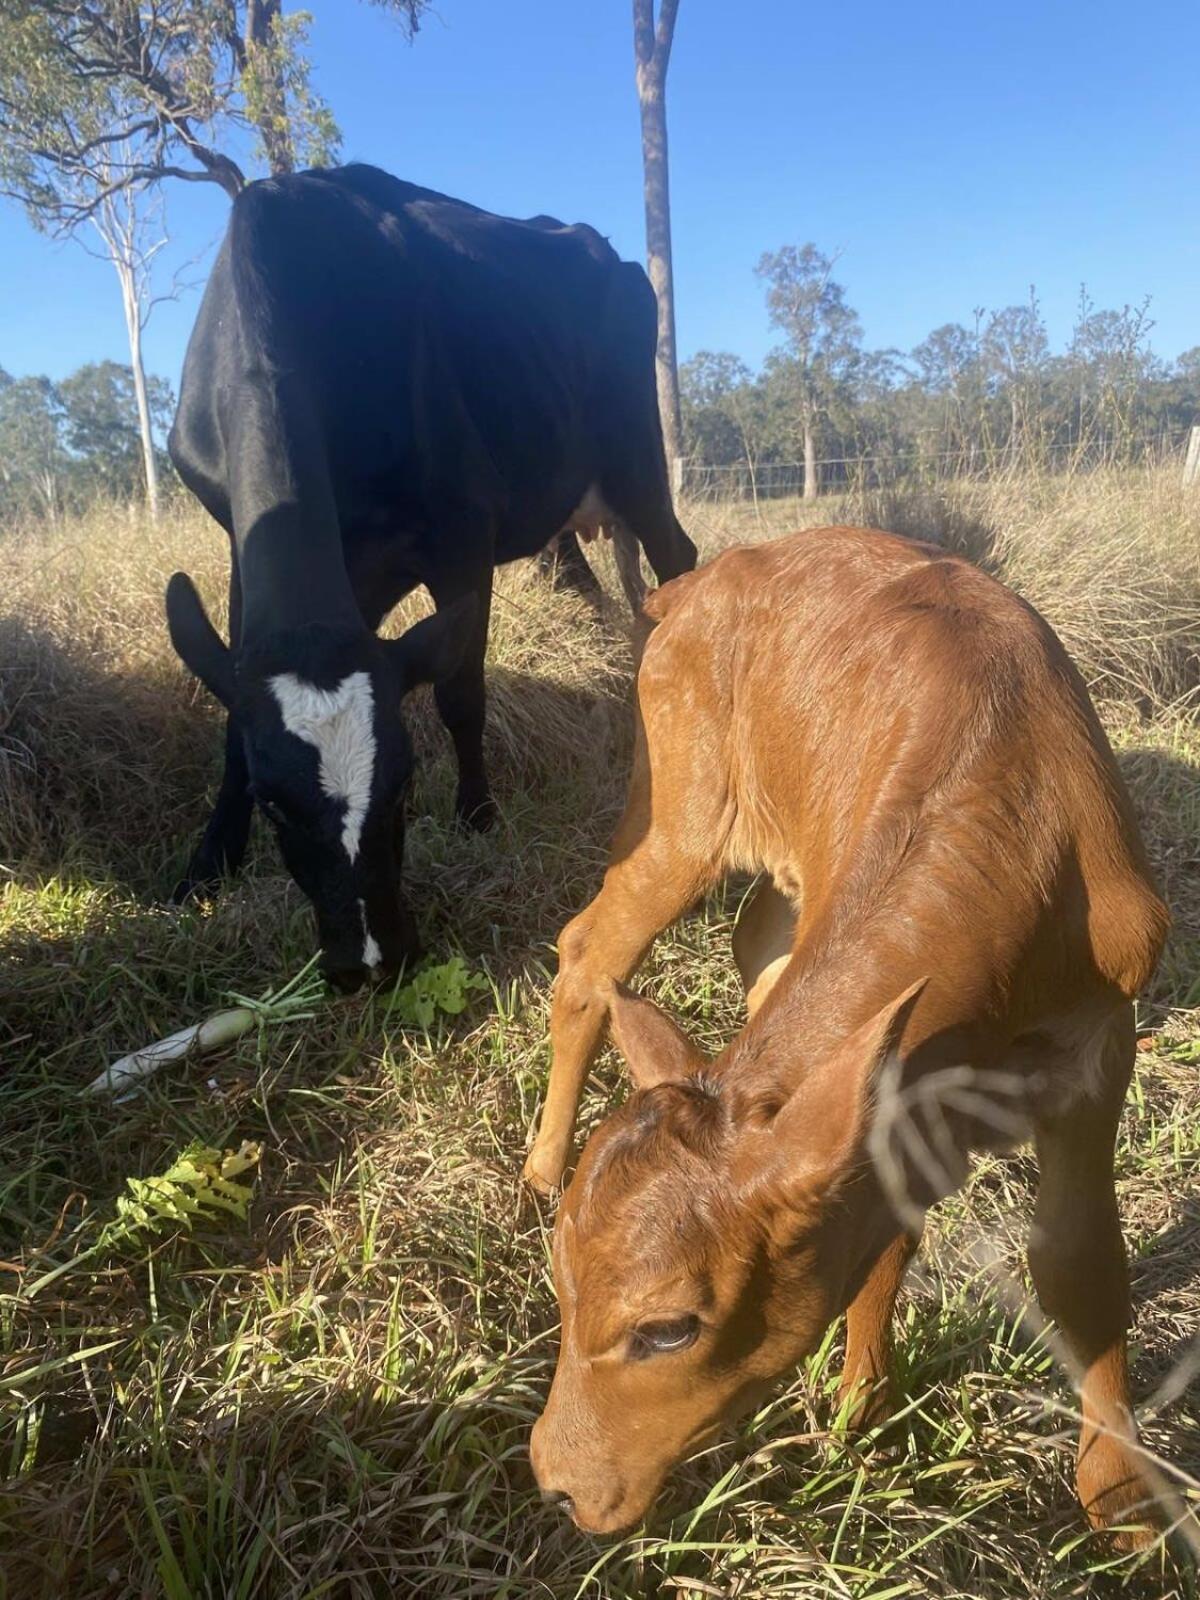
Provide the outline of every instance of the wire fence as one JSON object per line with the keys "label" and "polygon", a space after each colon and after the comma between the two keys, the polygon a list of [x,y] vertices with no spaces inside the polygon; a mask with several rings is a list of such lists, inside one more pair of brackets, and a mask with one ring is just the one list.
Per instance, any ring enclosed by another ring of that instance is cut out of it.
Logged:
{"label": "wire fence", "polygon": [[[819,459],[813,463],[818,488],[823,492],[884,488],[911,483],[925,483],[966,478],[988,478],[1018,469],[1091,471],[1118,465],[1159,465],[1177,458],[1183,467],[1193,429],[1185,428],[1163,431],[1131,448],[1128,441],[1094,436],[1086,440],[1049,442],[1030,447],[912,448],[898,451],[876,450]],[[685,456],[677,465],[676,487],[688,498],[713,501],[771,499],[803,496],[807,473],[803,462],[751,461],[712,465]]]}

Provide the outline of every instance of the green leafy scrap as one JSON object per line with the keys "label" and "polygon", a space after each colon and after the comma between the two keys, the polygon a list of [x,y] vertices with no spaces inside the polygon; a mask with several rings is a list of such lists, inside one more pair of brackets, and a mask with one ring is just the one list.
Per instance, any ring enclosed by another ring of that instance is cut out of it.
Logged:
{"label": "green leafy scrap", "polygon": [[386,1009],[403,1024],[428,1030],[439,1014],[457,1016],[463,1012],[472,994],[487,991],[490,982],[481,974],[469,970],[462,956],[456,956],[443,963],[427,966],[417,971],[411,979],[396,988],[386,1002]]}
{"label": "green leafy scrap", "polygon": [[163,1236],[179,1228],[190,1230],[196,1220],[209,1221],[223,1217],[246,1218],[253,1191],[247,1183],[236,1181],[257,1166],[262,1154],[260,1144],[245,1140],[237,1150],[221,1150],[195,1142],[187,1147],[164,1173],[146,1179],[126,1178],[129,1193],[117,1196],[114,1218],[104,1225],[90,1246],[23,1286],[20,1298],[28,1300],[50,1284],[91,1261],[98,1254],[122,1249],[147,1237]]}
{"label": "green leafy scrap", "polygon": [[175,1225],[190,1229],[196,1219],[211,1220],[224,1214],[245,1221],[253,1190],[246,1184],[233,1181],[259,1164],[262,1146],[246,1140],[237,1151],[224,1152],[197,1142],[187,1147],[165,1173],[145,1179],[126,1178],[129,1194],[117,1196],[116,1218],[103,1229],[96,1248],[110,1248],[127,1242],[141,1232],[160,1234]]}

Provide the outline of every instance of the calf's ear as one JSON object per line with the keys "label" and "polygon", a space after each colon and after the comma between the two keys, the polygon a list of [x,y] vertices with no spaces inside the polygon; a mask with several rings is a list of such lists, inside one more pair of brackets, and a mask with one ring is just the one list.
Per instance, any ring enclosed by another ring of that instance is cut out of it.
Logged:
{"label": "calf's ear", "polygon": [[610,1025],[613,1041],[625,1061],[636,1088],[647,1089],[664,1082],[679,1081],[693,1075],[706,1065],[706,1058],[672,1019],[652,1002],[637,995],[622,984],[613,984],[609,1002]]}
{"label": "calf's ear", "polygon": [[812,1070],[779,1111],[768,1129],[777,1155],[779,1172],[788,1184],[797,1183],[810,1195],[828,1190],[855,1169],[866,1148],[881,1075],[889,1059],[899,1050],[903,1032],[929,980],[923,977],[858,1027]]}
{"label": "calf's ear", "polygon": [[478,612],[475,594],[465,594],[448,606],[416,623],[397,639],[383,644],[388,660],[401,678],[402,693],[424,683],[438,683],[451,675],[460,664],[473,632]]}
{"label": "calf's ear", "polygon": [[231,708],[236,688],[233,653],[220,637],[210,620],[193,582],[187,574],[177,571],[169,580],[166,591],[166,613],[170,638],[179,657],[189,669],[227,709]]}

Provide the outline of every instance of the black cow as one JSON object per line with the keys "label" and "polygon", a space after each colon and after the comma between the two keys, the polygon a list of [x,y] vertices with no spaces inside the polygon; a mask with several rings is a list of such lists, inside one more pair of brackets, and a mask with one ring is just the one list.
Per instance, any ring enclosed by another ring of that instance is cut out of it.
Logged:
{"label": "black cow", "polygon": [[[394,971],[416,951],[415,928],[399,891],[404,795],[414,762],[397,704],[413,685],[430,680],[459,761],[458,815],[475,828],[487,827],[495,811],[483,763],[484,661],[494,564],[538,553],[561,529],[618,523],[637,537],[660,581],[692,568],[696,552],[673,514],[654,392],[655,302],[648,280],[588,226],[504,219],[360,164],[255,182],[237,198],[189,346],[169,451],[182,479],[231,537],[230,648],[211,625],[190,578],[176,573],[167,589],[167,615],[175,650],[228,709],[225,768],[218,799],[179,896],[239,867],[255,800],[275,827],[286,867],[314,905],[326,970],[342,987],[356,987],[368,970]],[[375,630],[399,599],[423,583],[438,610],[395,642],[379,641]]]}

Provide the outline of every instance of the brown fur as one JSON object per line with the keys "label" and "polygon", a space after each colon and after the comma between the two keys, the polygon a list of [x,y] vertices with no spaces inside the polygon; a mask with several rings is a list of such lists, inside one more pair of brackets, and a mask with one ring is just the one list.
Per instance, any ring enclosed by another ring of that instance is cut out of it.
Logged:
{"label": "brown fur", "polygon": [[[553,1064],[545,1114],[526,1174],[542,1190],[562,1180],[583,1079],[609,1020],[640,1089],[593,1136],[562,1206],[555,1251],[564,1336],[554,1386],[532,1448],[540,1483],[570,1500],[580,1525],[604,1531],[638,1520],[673,1464],[813,1347],[834,1315],[849,1312],[844,1392],[863,1418],[880,1414],[894,1301],[928,1204],[963,1180],[969,1151],[1033,1134],[1043,1174],[1030,1258],[1038,1293],[1073,1354],[1084,1401],[1078,1488],[1094,1523],[1117,1521],[1143,1500],[1125,1375],[1126,1269],[1111,1180],[1112,1144],[1132,1064],[1132,998],[1153,970],[1167,927],[1116,766],[1081,680],[1048,625],[1017,597],[961,559],[882,532],[839,527],[732,552],[654,593],[638,685],[640,728],[629,797],[601,894],[563,931],[551,1024]],[[620,989],[659,932],[732,869],[766,873],[734,942],[751,1018],[716,1061],[707,1064],[653,1008]],[[647,1350],[645,1339],[690,1317],[697,1334],[689,1348]]]}

